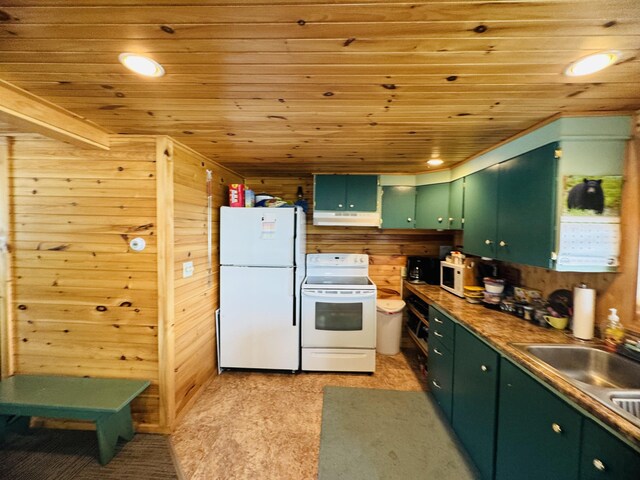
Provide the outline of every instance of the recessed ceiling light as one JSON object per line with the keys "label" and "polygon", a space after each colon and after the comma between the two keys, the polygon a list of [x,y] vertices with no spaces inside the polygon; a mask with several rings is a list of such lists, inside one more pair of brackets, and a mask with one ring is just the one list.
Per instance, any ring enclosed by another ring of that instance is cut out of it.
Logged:
{"label": "recessed ceiling light", "polygon": [[588,75],[599,71],[615,63],[621,56],[621,52],[613,50],[609,51],[601,52],[584,57],[574,62],[568,66],[564,73],[568,76],[579,76]]}
{"label": "recessed ceiling light", "polygon": [[444,163],[443,160],[442,160],[438,158],[434,158],[427,161],[427,164],[431,166],[438,166],[443,164]]}
{"label": "recessed ceiling light", "polygon": [[165,73],[164,68],[156,61],[148,57],[131,53],[121,53],[118,58],[123,65],[134,72],[145,76],[154,77],[162,77]]}

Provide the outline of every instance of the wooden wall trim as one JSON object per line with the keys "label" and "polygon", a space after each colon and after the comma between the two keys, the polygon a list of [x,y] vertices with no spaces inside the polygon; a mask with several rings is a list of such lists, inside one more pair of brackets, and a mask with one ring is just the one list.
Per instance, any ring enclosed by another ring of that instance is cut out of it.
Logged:
{"label": "wooden wall trim", "polygon": [[173,273],[174,257],[174,231],[173,150],[173,142],[167,137],[158,137],[156,144],[157,225],[158,298],[158,331],[160,414],[160,427],[167,427],[172,428],[175,417],[175,344],[174,317],[174,277]]}
{"label": "wooden wall trim", "polygon": [[0,80],[0,120],[27,132],[35,132],[68,143],[85,148],[88,147],[108,150],[110,145],[109,132],[60,107],[48,102],[9,83]]}
{"label": "wooden wall trim", "polygon": [[9,178],[9,162],[10,138],[0,139],[0,378],[5,378],[13,373],[12,329],[11,308],[11,271],[9,249],[11,244],[10,237]]}

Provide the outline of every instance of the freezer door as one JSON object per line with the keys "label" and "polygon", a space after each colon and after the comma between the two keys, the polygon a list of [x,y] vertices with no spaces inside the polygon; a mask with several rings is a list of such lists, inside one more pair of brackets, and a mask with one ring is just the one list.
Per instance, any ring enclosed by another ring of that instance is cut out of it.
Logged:
{"label": "freezer door", "polygon": [[220,265],[257,266],[294,266],[294,242],[295,222],[293,208],[241,208],[221,207],[220,212]]}
{"label": "freezer door", "polygon": [[220,367],[225,368],[239,368],[297,370],[299,366],[299,322],[294,317],[294,268],[246,267],[234,267],[222,266],[220,273],[220,329],[218,333],[220,340]]}

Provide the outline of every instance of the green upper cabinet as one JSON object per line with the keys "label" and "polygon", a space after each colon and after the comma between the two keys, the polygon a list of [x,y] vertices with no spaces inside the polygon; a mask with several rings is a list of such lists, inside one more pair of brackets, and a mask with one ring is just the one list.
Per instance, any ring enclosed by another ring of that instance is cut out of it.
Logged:
{"label": "green upper cabinet", "polygon": [[499,176],[497,216],[497,258],[504,261],[519,263],[547,268],[551,267],[551,259],[554,248],[556,191],[556,162],[555,153],[558,144],[552,143],[531,151],[504,163],[500,164]]}
{"label": "green upper cabinet", "polygon": [[481,473],[483,479],[492,479],[494,474],[494,462],[498,397],[499,370],[500,358],[497,352],[460,325],[456,325],[453,389],[453,414],[452,425],[467,452]]}
{"label": "green upper cabinet", "polygon": [[471,254],[487,257],[495,258],[496,251],[495,240],[497,229],[497,196],[499,164],[469,175],[465,178],[464,209],[465,220],[464,225],[464,252]]}
{"label": "green upper cabinet", "polygon": [[377,210],[378,186],[378,177],[374,175],[315,175],[315,186],[314,190],[315,210],[374,212]]}
{"label": "green upper cabinet", "polygon": [[460,178],[450,183],[449,202],[448,215],[449,213],[449,228],[458,230],[463,228],[463,211],[464,201],[463,203],[464,195],[464,178]]}
{"label": "green upper cabinet", "polygon": [[578,480],[582,416],[569,405],[509,361],[503,359],[501,363],[499,395],[499,406],[496,459],[496,480],[530,479],[559,480]]}
{"label": "green upper cabinet", "polygon": [[398,229],[415,228],[416,187],[410,186],[382,186],[382,223],[381,228],[385,229],[390,228]]}
{"label": "green upper cabinet", "polygon": [[416,228],[423,229],[449,229],[449,199],[450,183],[442,183],[427,185],[417,186],[416,209]]}
{"label": "green upper cabinet", "polygon": [[608,479],[615,480],[636,480],[640,475],[640,452],[633,449],[590,419],[585,419],[583,427],[582,446],[580,464],[580,480],[591,480]]}
{"label": "green upper cabinet", "polygon": [[553,143],[544,146],[466,177],[464,203],[465,222],[464,227],[464,248],[467,253],[518,263],[548,268],[550,267],[555,235],[556,162],[555,153],[558,144]]}
{"label": "green upper cabinet", "polygon": [[347,175],[316,175],[314,188],[315,210],[328,210],[332,211],[339,210],[345,210],[346,200]]}

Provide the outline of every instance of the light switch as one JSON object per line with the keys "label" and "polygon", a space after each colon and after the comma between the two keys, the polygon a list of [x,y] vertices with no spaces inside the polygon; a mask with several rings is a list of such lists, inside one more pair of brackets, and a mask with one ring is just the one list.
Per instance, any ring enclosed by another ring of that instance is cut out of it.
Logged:
{"label": "light switch", "polygon": [[194,266],[192,261],[187,261],[189,262],[183,262],[183,278],[187,278],[192,276],[194,272]]}

